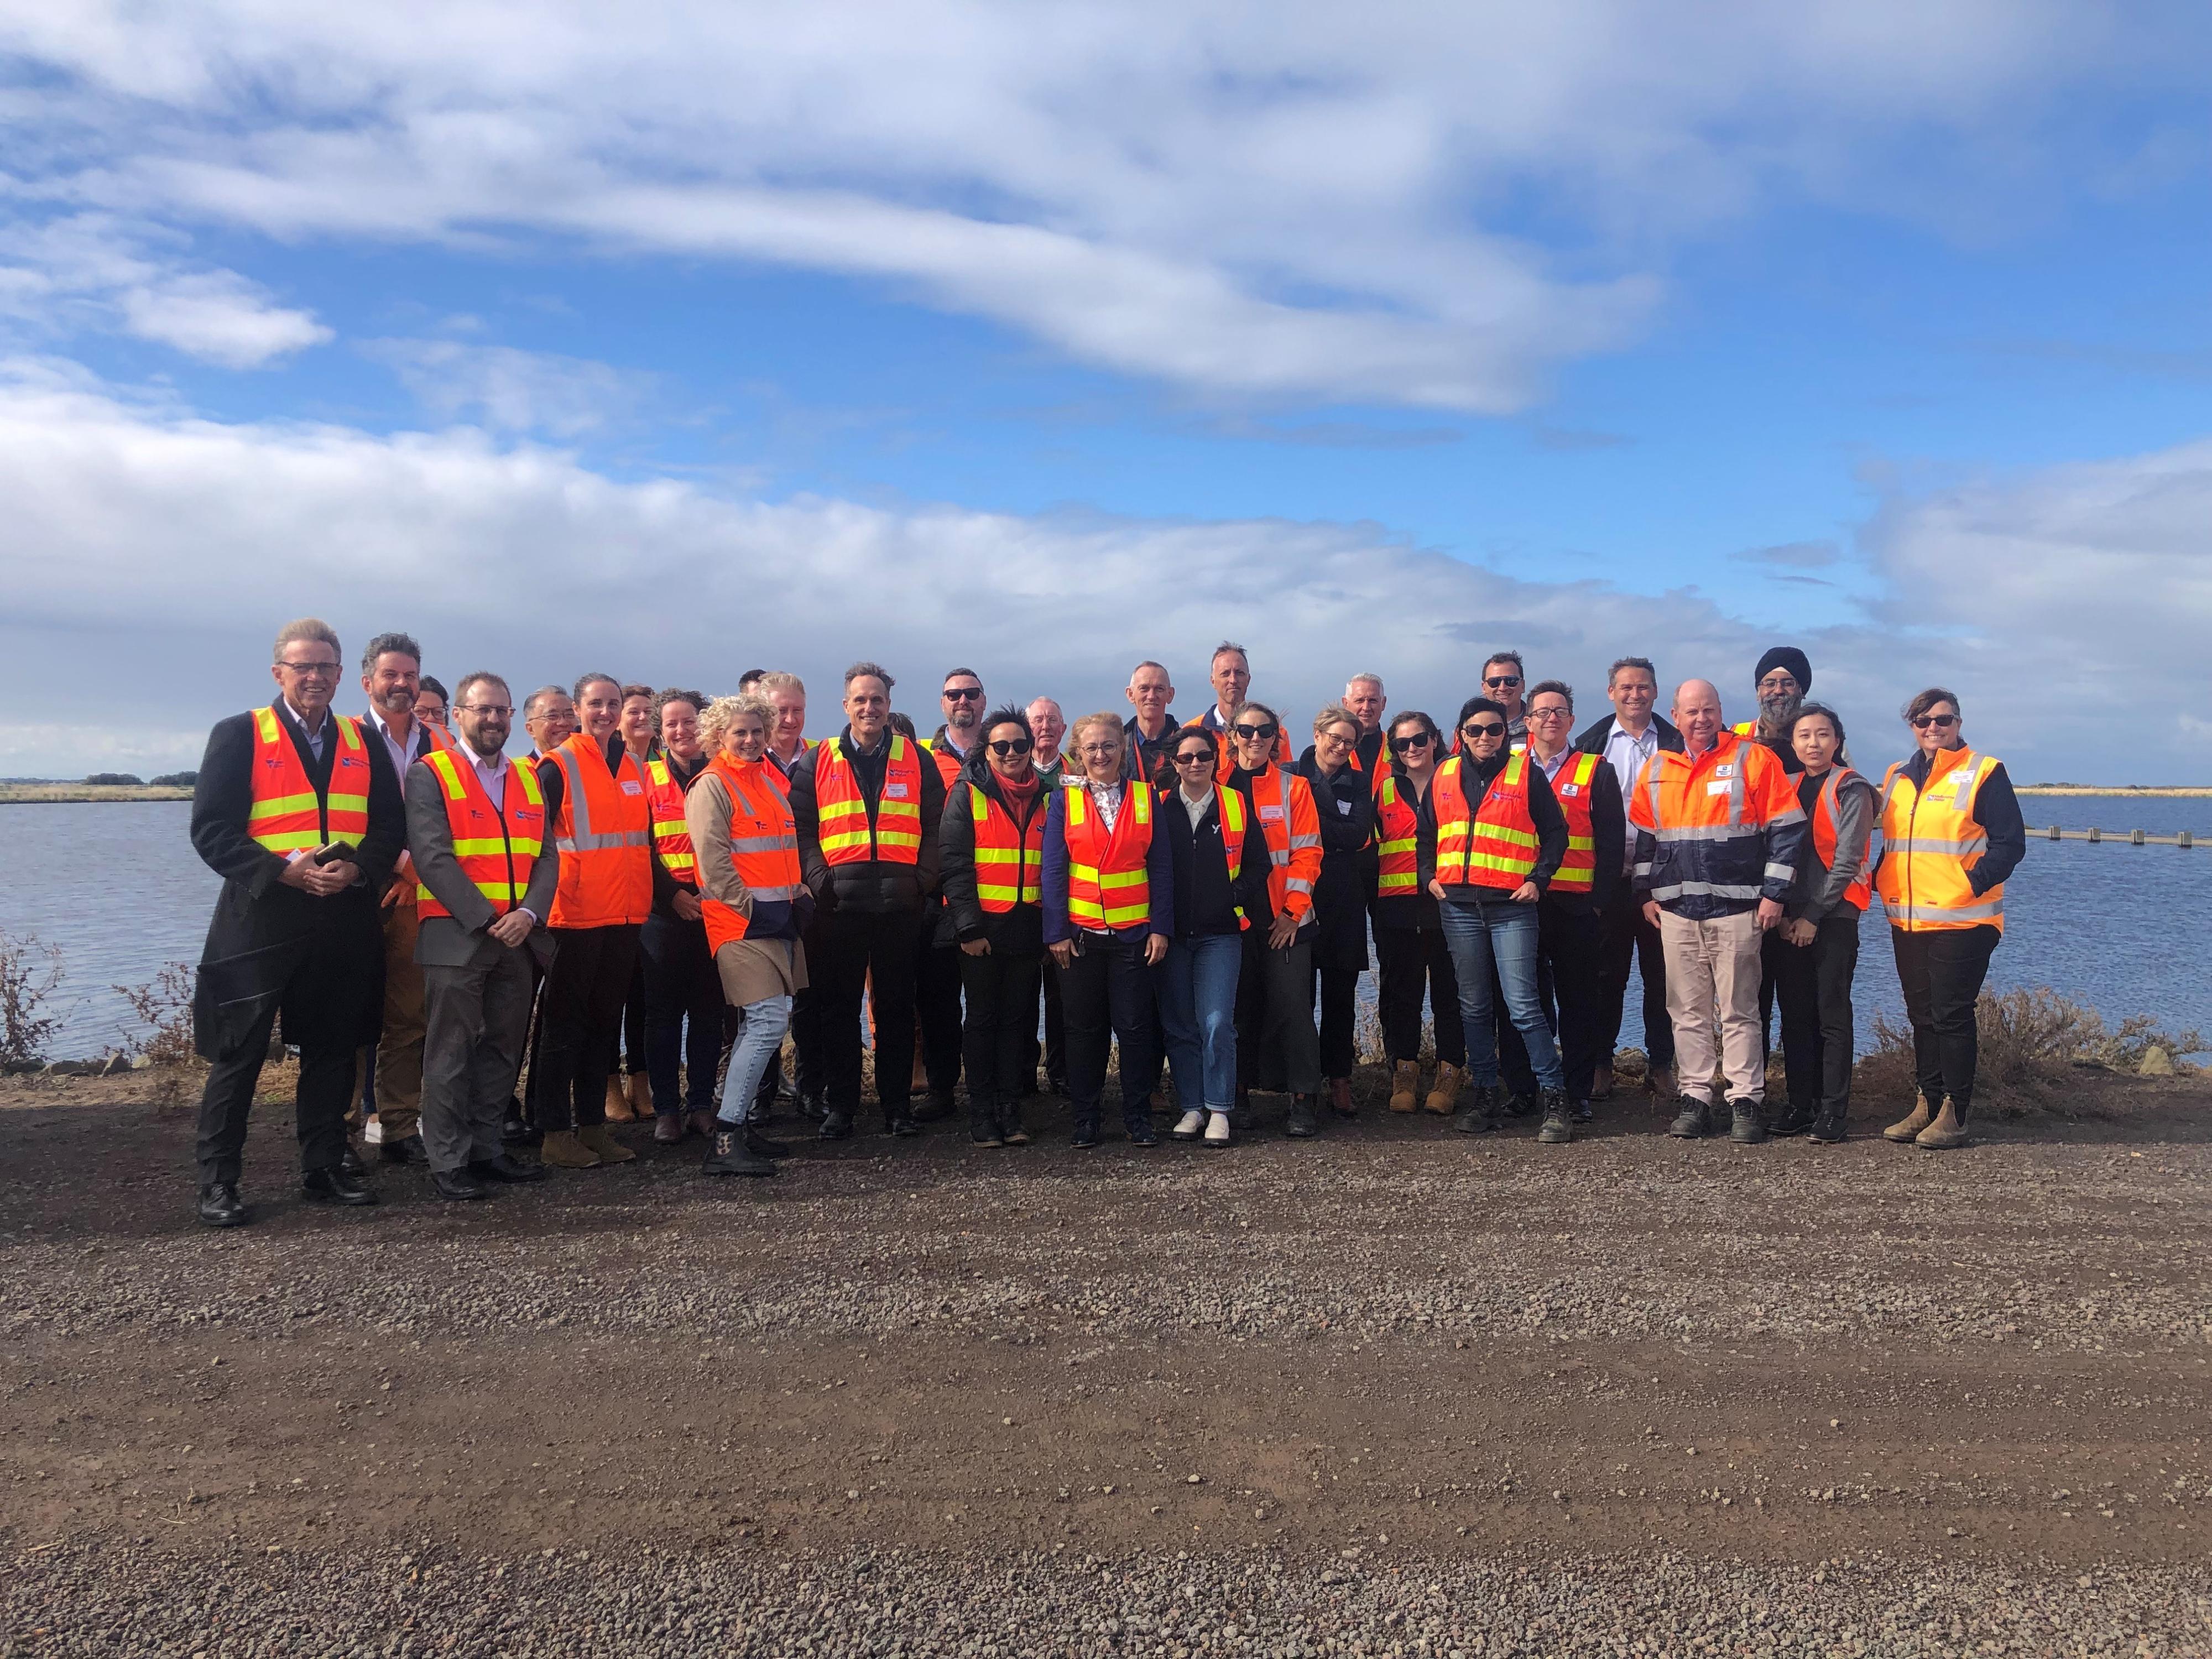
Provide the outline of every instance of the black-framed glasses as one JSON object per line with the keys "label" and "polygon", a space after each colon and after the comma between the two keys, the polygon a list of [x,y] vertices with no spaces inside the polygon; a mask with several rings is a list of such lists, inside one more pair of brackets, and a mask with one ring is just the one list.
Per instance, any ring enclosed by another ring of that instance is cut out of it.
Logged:
{"label": "black-framed glasses", "polygon": [[1946,728],[1957,725],[1960,717],[1955,714],[1927,714],[1911,719],[1911,723],[1916,729]]}
{"label": "black-framed glasses", "polygon": [[982,701],[985,696],[984,689],[978,687],[948,687],[940,693],[943,697],[957,701]]}
{"label": "black-framed glasses", "polygon": [[1468,722],[1461,729],[1471,738],[1498,737],[1504,734],[1508,728],[1504,723],[1486,723]]}
{"label": "black-framed glasses", "polygon": [[1517,687],[1522,683],[1522,677],[1517,675],[1486,677],[1482,683],[1487,687],[1493,689]]}
{"label": "black-framed glasses", "polygon": [[1564,707],[1552,707],[1541,708],[1530,708],[1527,717],[1533,720],[1557,719],[1565,720],[1571,718],[1572,710]]}
{"label": "black-framed glasses", "polygon": [[1179,766],[1206,765],[1210,767],[1215,763],[1215,755],[1210,750],[1206,751],[1194,750],[1179,753],[1173,757],[1174,764]]}
{"label": "black-framed glasses", "polygon": [[301,677],[336,678],[342,672],[342,665],[337,661],[295,662],[278,659],[275,665]]}
{"label": "black-framed glasses", "polygon": [[1428,746],[1435,740],[1434,734],[1425,731],[1420,731],[1406,736],[1393,738],[1389,740],[1392,752],[1403,754],[1413,750]]}
{"label": "black-framed glasses", "polygon": [[1237,725],[1231,728],[1237,738],[1247,741],[1255,741],[1272,738],[1276,735],[1279,726],[1276,723],[1270,722],[1255,725]]}
{"label": "black-framed glasses", "polygon": [[507,717],[514,712],[510,705],[460,705],[456,712],[468,713],[482,716]]}
{"label": "black-framed glasses", "polygon": [[1000,757],[1030,753],[1033,747],[1033,741],[1026,737],[1014,739],[994,739],[988,744],[991,752]]}

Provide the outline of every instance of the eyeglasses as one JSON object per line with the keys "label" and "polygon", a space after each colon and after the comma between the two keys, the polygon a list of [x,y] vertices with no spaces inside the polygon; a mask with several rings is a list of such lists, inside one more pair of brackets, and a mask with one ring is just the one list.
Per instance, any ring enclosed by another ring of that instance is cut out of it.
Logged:
{"label": "eyeglasses", "polygon": [[1002,757],[1030,753],[1033,746],[1032,739],[1025,738],[1009,740],[992,740],[988,746],[994,754]]}
{"label": "eyeglasses", "polygon": [[1566,720],[1571,717],[1571,710],[1563,707],[1550,707],[1542,708],[1530,708],[1527,717],[1532,720]]}
{"label": "eyeglasses", "polygon": [[1796,691],[1799,688],[1798,684],[1792,676],[1777,674],[1759,682],[1756,689],[1760,694],[1770,694]]}
{"label": "eyeglasses", "polygon": [[1117,755],[1121,751],[1119,744],[1105,743],[1102,744],[1084,744],[1079,751],[1087,757],[1103,757]]}
{"label": "eyeglasses", "polygon": [[303,678],[333,678],[341,672],[341,665],[335,660],[305,662],[295,662],[279,659],[275,665]]}
{"label": "eyeglasses", "polygon": [[1200,751],[1193,750],[1176,755],[1173,758],[1176,766],[1213,766],[1216,757],[1210,751]]}
{"label": "eyeglasses", "polygon": [[1956,714],[1929,714],[1912,718],[1911,724],[1917,729],[1946,728],[1957,725],[1960,718]]}
{"label": "eyeglasses", "polygon": [[1402,737],[1390,738],[1390,748],[1394,753],[1405,753],[1413,750],[1428,746],[1434,741],[1434,734],[1423,731]]}
{"label": "eyeglasses", "polygon": [[979,686],[947,688],[940,695],[945,698],[957,701],[982,701],[985,695],[983,689]]}
{"label": "eyeglasses", "polygon": [[1231,728],[1237,738],[1249,742],[1273,738],[1279,728],[1277,724],[1270,722],[1258,725],[1237,725]]}
{"label": "eyeglasses", "polygon": [[507,717],[512,714],[514,709],[508,705],[460,705],[457,712],[469,713],[483,716]]}
{"label": "eyeglasses", "polygon": [[1518,687],[1522,682],[1522,677],[1516,675],[1510,676],[1486,677],[1482,683],[1487,687],[1492,689]]}
{"label": "eyeglasses", "polygon": [[1501,736],[1508,730],[1504,723],[1481,723],[1469,722],[1461,729],[1471,738],[1479,738]]}

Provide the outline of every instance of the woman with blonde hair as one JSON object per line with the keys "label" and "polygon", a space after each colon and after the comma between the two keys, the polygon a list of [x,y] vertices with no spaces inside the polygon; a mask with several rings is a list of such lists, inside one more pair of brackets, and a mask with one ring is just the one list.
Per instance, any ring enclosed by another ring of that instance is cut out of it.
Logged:
{"label": "woman with blonde hair", "polygon": [[1311,945],[1312,969],[1318,981],[1320,1066],[1332,1109],[1341,1116],[1355,1115],[1350,1085],[1355,1065],[1354,1032],[1357,979],[1368,968],[1366,896],[1373,885],[1375,865],[1373,780],[1355,761],[1363,729],[1356,714],[1334,702],[1321,708],[1313,723],[1314,740],[1297,763],[1297,775],[1306,781],[1316,809],[1322,858],[1312,895],[1317,932]]}

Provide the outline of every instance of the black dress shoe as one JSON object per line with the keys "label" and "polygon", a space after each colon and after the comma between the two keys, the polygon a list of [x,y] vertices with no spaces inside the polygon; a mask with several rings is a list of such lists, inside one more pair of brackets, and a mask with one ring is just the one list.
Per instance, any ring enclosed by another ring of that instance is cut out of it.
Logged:
{"label": "black dress shoe", "polygon": [[204,1224],[216,1228],[228,1228],[246,1224],[250,1218],[249,1212],[240,1199],[234,1183],[217,1182],[201,1187],[198,1206],[198,1217]]}
{"label": "black dress shoe", "polygon": [[853,1131],[853,1120],[851,1113],[831,1108],[823,1116],[817,1136],[823,1140],[836,1140],[849,1137]]}
{"label": "black dress shoe", "polygon": [[1811,1128],[1819,1115],[1818,1107],[1810,1106],[1801,1108],[1793,1105],[1786,1108],[1781,1115],[1765,1126],[1769,1135],[1787,1137],[1797,1135]]}
{"label": "black dress shoe", "polygon": [[513,1183],[538,1182],[547,1178],[549,1173],[544,1164],[523,1163],[503,1152],[493,1158],[472,1160],[468,1166],[469,1175],[479,1181]]}
{"label": "black dress shoe", "polygon": [[1099,1127],[1095,1121],[1088,1123],[1079,1121],[1073,1127],[1070,1145],[1074,1150],[1089,1150],[1099,1146]]}
{"label": "black dress shoe", "polygon": [[501,1140],[507,1145],[535,1146],[542,1143],[543,1134],[518,1113],[511,1112],[503,1121],[501,1127]]}
{"label": "black dress shoe", "polygon": [[452,1171],[432,1171],[432,1185],[439,1196],[446,1200],[459,1201],[483,1200],[488,1196],[487,1191],[466,1168]]}
{"label": "black dress shoe", "polygon": [[787,1142],[770,1139],[747,1127],[743,1136],[745,1149],[756,1156],[775,1159],[789,1158],[793,1153],[793,1147]]}
{"label": "black dress shoe", "polygon": [[919,1126],[914,1115],[903,1107],[886,1109],[885,1133],[894,1137],[909,1137],[920,1133]]}
{"label": "black dress shoe", "polygon": [[1157,1133],[1147,1124],[1140,1127],[1130,1128],[1127,1131],[1127,1138],[1133,1146],[1144,1148],[1155,1147],[1158,1143]]}
{"label": "black dress shoe", "polygon": [[342,1156],[339,1167],[346,1175],[356,1180],[363,1179],[367,1174],[367,1168],[355,1147],[349,1142]]}
{"label": "black dress shoe", "polygon": [[810,1121],[819,1122],[827,1115],[828,1109],[822,1095],[817,1094],[803,1094],[799,1097],[797,1109],[800,1116]]}
{"label": "black dress shoe", "polygon": [[301,1179],[304,1195],[310,1201],[353,1206],[373,1206],[379,1201],[377,1194],[362,1181],[344,1172],[342,1167],[305,1171]]}
{"label": "black dress shoe", "polygon": [[383,1162],[392,1164],[427,1167],[429,1162],[428,1154],[420,1134],[416,1133],[396,1142],[386,1142],[380,1147]]}
{"label": "black dress shoe", "polygon": [[950,1091],[930,1091],[921,1105],[914,1109],[912,1115],[917,1122],[933,1122],[943,1120],[953,1112],[957,1103],[955,1096]]}

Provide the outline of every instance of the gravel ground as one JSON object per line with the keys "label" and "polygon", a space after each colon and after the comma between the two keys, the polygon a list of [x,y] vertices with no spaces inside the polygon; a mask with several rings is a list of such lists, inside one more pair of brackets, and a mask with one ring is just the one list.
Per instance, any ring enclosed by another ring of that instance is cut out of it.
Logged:
{"label": "gravel ground", "polygon": [[568,1175],[479,1206],[439,1205],[412,1173],[386,1172],[379,1210],[332,1214],[299,1205],[285,1180],[287,1112],[264,1109],[248,1158],[256,1226],[211,1236],[191,1221],[190,1117],[142,1079],[0,1086],[0,1475],[1,1654],[1311,1653],[2212,1653],[2212,1083],[2085,1079],[2088,1122],[2003,1125],[1967,1153],[1932,1157],[1861,1138],[1839,1147],[1670,1143],[1642,1097],[1603,1109],[1597,1133],[1570,1148],[1539,1148],[1526,1127],[1476,1142],[1377,1113],[1303,1146],[1263,1131],[1232,1152],[1067,1150],[1049,1112],[1036,1147],[982,1153],[954,1131],[805,1149],[773,1182],[702,1182],[696,1143],[617,1169]]}

